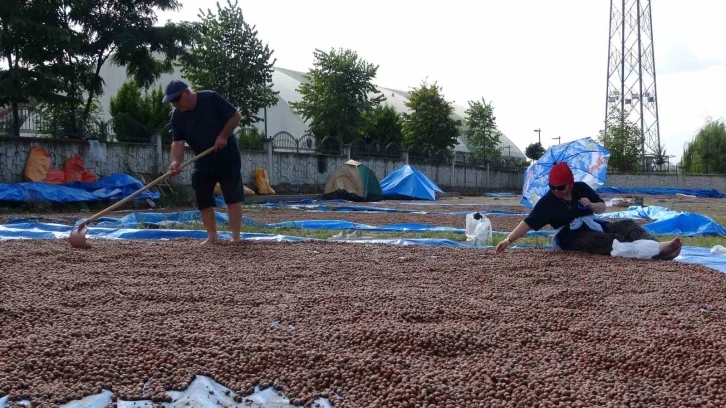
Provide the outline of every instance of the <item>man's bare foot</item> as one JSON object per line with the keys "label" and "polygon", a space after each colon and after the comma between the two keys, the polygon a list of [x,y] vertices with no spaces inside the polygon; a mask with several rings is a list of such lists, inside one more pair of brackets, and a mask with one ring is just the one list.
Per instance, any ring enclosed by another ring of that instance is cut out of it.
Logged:
{"label": "man's bare foot", "polygon": [[208,238],[201,244],[204,245],[214,244],[218,242],[218,239],[216,238]]}
{"label": "man's bare foot", "polygon": [[241,241],[241,239],[239,238],[233,238],[230,240],[234,243],[240,243]]}

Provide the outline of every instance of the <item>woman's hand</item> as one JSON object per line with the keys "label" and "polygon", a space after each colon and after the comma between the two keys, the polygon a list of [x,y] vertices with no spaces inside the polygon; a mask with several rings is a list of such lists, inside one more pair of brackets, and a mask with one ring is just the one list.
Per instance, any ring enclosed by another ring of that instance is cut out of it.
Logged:
{"label": "woman's hand", "polygon": [[506,239],[502,241],[496,246],[495,253],[499,253],[501,252],[508,247],[511,243],[511,242],[508,237]]}

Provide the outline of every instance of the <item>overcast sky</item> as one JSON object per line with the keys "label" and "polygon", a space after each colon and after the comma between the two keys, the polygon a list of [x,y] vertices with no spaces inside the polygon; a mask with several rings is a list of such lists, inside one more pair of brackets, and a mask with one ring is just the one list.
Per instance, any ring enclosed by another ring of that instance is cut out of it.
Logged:
{"label": "overcast sky", "polygon": [[[279,67],[304,71],[312,66],[314,49],[351,48],[364,59],[380,66],[375,85],[408,91],[426,78],[440,84],[447,99],[466,107],[468,100],[486,99],[493,102],[499,128],[522,150],[537,139],[534,129],[541,128],[542,144],[547,147],[558,142],[553,137],[561,136],[563,142],[597,134],[604,124],[610,0],[518,0],[456,0],[423,2],[411,0],[370,0],[363,2],[332,0],[238,0],[246,20],[257,27],[260,38],[272,48]],[[722,28],[726,10],[726,0],[690,0],[690,6],[679,0],[653,0],[652,10],[661,139],[669,153],[679,159],[685,142],[690,140],[708,117],[726,118],[726,36]],[[182,0],[181,12],[159,12],[160,20],[196,20],[202,0]],[[211,2],[207,5],[216,11],[216,5]]]}

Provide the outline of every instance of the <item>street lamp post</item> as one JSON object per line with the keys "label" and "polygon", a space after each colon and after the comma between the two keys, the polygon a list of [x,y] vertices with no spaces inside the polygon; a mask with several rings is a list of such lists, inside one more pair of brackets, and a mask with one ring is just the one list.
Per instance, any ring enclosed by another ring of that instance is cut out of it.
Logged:
{"label": "street lamp post", "polygon": [[552,138],[552,140],[558,140],[558,144],[561,144],[561,136],[559,136],[555,138]]}
{"label": "street lamp post", "polygon": [[537,128],[539,129],[536,129],[533,131],[538,133],[538,141],[540,144],[541,146],[541,129]]}

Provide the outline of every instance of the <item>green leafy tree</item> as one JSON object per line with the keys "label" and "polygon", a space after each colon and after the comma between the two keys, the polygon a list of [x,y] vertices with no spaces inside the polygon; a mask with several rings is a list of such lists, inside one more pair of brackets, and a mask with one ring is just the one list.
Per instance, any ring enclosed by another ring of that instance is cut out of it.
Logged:
{"label": "green leafy tree", "polygon": [[704,125],[696,135],[685,151],[681,163],[685,170],[692,173],[702,173],[721,174],[726,173],[726,125],[723,120],[716,120],[708,119]]}
{"label": "green leafy tree", "polygon": [[[78,0],[70,0],[71,5],[66,28],[80,33],[76,40],[68,50],[69,56],[78,58],[92,68],[92,75],[83,85],[86,97],[86,104],[83,114],[83,119],[87,118],[90,108],[91,100],[102,93],[103,82],[100,76],[101,67],[110,58],[112,62],[126,67],[128,73],[143,88],[148,87],[164,73],[173,73],[173,61],[184,54],[184,47],[188,42],[190,33],[185,24],[168,23],[158,27],[155,9],[162,10],[178,10],[181,4],[176,0],[100,0],[96,1]],[[164,54],[164,59],[155,58],[156,53]]]}
{"label": "green leafy tree", "polygon": [[365,136],[365,140],[369,143],[377,140],[384,147],[391,143],[401,144],[402,140],[402,116],[396,109],[389,105],[379,105],[363,113],[363,132]]}
{"label": "green leafy tree", "polygon": [[[77,0],[50,0],[27,2],[16,0],[0,1],[0,17],[3,31],[0,37],[0,47],[10,68],[0,74],[3,78],[2,85],[14,90],[13,101],[34,99],[50,117],[54,130],[63,129],[64,136],[76,138],[84,137],[95,122],[98,110],[96,102],[103,89],[103,81],[100,75],[101,67],[109,60],[127,68],[127,72],[143,87],[150,85],[164,72],[173,72],[172,61],[182,54],[188,32],[185,24],[158,26],[155,9],[174,10],[180,8],[177,0],[101,0],[97,1]],[[157,59],[154,53],[164,53],[165,59]],[[0,95],[11,95],[3,91]]]}
{"label": "green leafy tree", "polygon": [[403,114],[404,119],[403,130],[405,143],[411,150],[422,151],[427,150],[436,151],[452,149],[456,145],[461,121],[452,117],[454,111],[453,104],[447,101],[441,93],[441,89],[436,82],[429,84],[424,80],[418,88],[414,88],[406,105],[412,112]]}
{"label": "green leafy tree", "polygon": [[535,142],[527,146],[525,150],[525,156],[534,161],[538,160],[540,158],[544,155],[545,151],[544,147],[542,146],[540,142]]}
{"label": "green leafy tree", "polygon": [[10,116],[8,132],[18,137],[22,120],[19,110],[19,104],[30,104],[34,105],[45,102],[62,101],[67,98],[61,93],[63,83],[54,74],[46,62],[53,59],[57,49],[63,45],[64,33],[59,26],[58,17],[55,12],[55,3],[51,1],[39,1],[3,0],[0,4],[0,106],[10,106]]}
{"label": "green leafy tree", "polygon": [[493,106],[482,98],[482,101],[468,101],[469,107],[466,111],[467,117],[464,122],[466,127],[466,135],[470,149],[475,157],[485,159],[499,156],[501,153],[498,148],[500,141],[499,134],[496,124],[496,118],[494,115]]}
{"label": "green leafy tree", "polygon": [[245,21],[243,14],[236,1],[232,4],[229,0],[224,8],[217,2],[217,15],[208,9],[206,13],[200,11],[199,15],[200,21],[193,25],[193,39],[189,55],[182,57],[180,65],[184,76],[189,79],[193,86],[199,89],[208,89],[216,91],[237,107],[241,115],[241,125],[251,125],[263,119],[257,115],[261,108],[275,105],[278,93],[272,89],[272,76],[275,59],[271,60],[273,51],[259,39],[256,29]]}
{"label": "green leafy tree", "polygon": [[309,131],[313,133],[319,141],[328,136],[338,137],[346,144],[363,135],[364,121],[363,115],[384,100],[384,96],[378,93],[371,81],[376,77],[378,66],[370,64],[359,57],[355,51],[342,49],[325,52],[316,49],[314,53],[314,67],[307,75],[309,82],[301,84],[298,90],[302,96],[302,101],[289,103],[293,110],[307,121],[310,121]]}
{"label": "green leafy tree", "polygon": [[606,129],[600,131],[598,141],[611,152],[608,164],[610,168],[622,171],[633,171],[638,170],[641,162],[642,140],[642,134],[638,126],[628,120],[622,111],[616,108],[611,111],[608,117]]}

